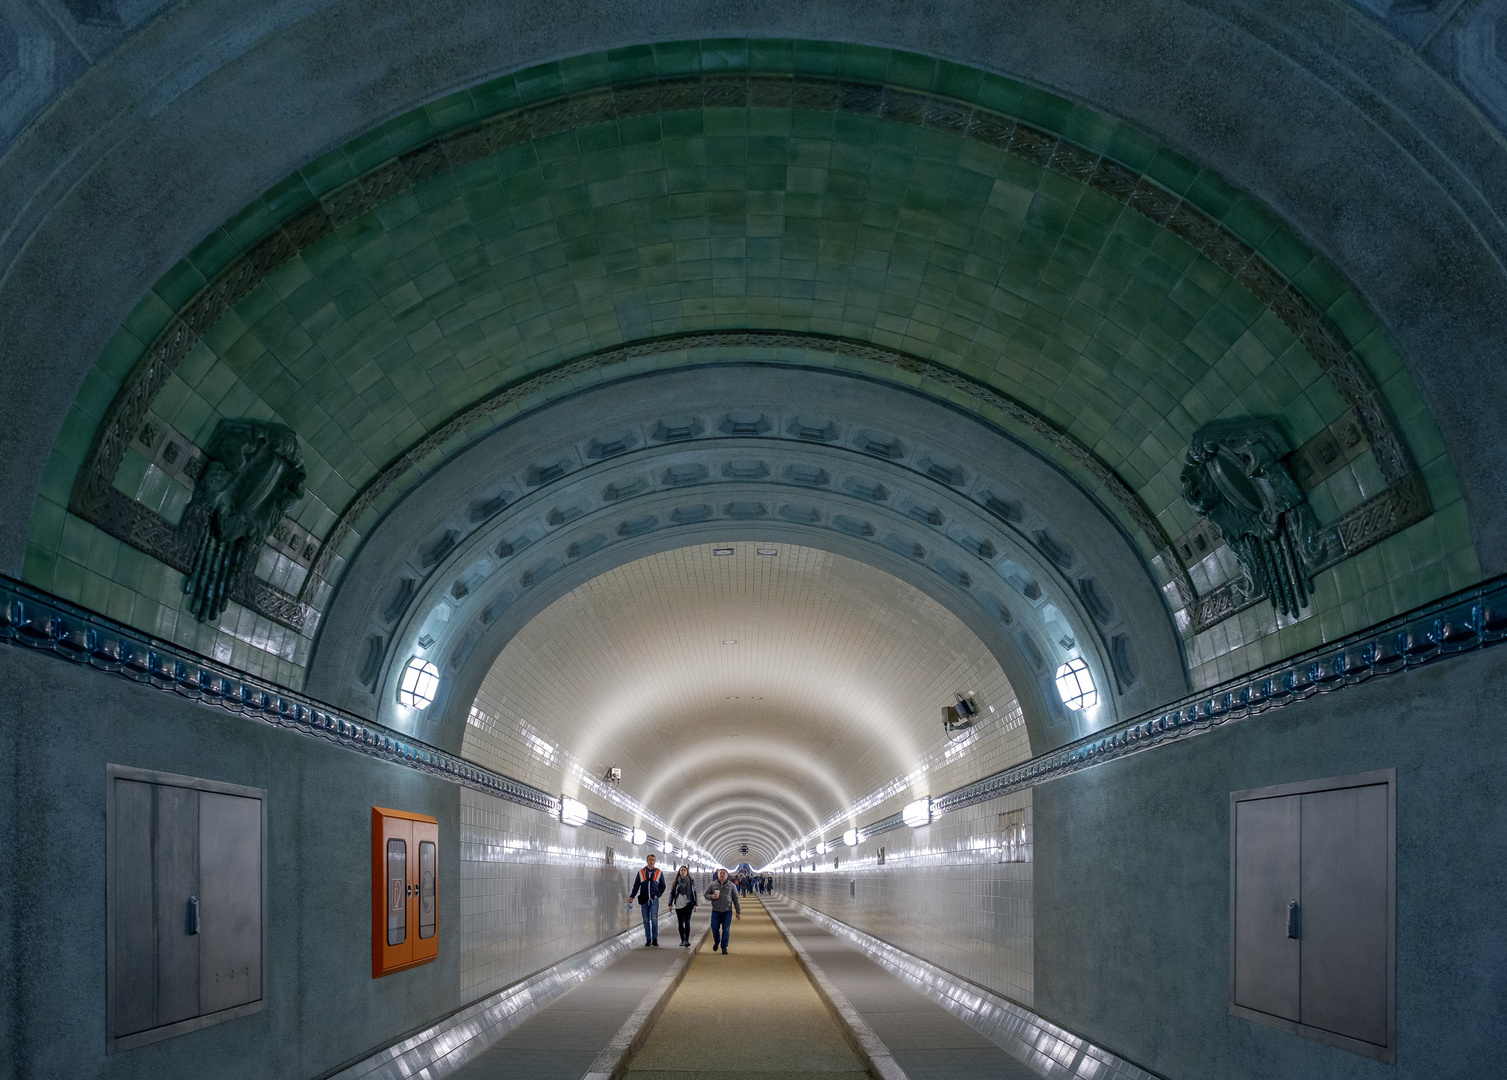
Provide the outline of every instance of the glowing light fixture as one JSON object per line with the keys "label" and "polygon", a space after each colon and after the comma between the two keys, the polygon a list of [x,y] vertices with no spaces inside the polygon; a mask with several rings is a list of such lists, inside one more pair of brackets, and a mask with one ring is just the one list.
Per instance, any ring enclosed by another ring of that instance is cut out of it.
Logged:
{"label": "glowing light fixture", "polygon": [[1085,662],[1080,658],[1073,658],[1059,667],[1055,675],[1056,688],[1065,706],[1071,710],[1076,711],[1095,707],[1098,703],[1099,696],[1091,674]]}
{"label": "glowing light fixture", "polygon": [[820,842],[815,850],[815,854],[824,854],[828,853],[828,844],[824,841]]}
{"label": "glowing light fixture", "polygon": [[714,548],[712,552],[713,556],[730,556],[734,554],[734,548]]}
{"label": "glowing light fixture", "polygon": [[408,662],[403,671],[397,694],[398,702],[402,705],[421,710],[426,708],[433,702],[439,681],[439,673],[434,664],[415,655]]}
{"label": "glowing light fixture", "polygon": [[560,801],[560,821],[569,826],[579,826],[585,824],[588,819],[588,810],[585,804],[578,800],[562,795]]}
{"label": "glowing light fixture", "polygon": [[932,819],[931,800],[928,796],[905,805],[902,814],[904,824],[913,828],[928,825]]}
{"label": "glowing light fixture", "polygon": [[644,845],[647,839],[647,833],[641,828],[636,827],[632,830],[631,839],[633,844],[638,845]]}
{"label": "glowing light fixture", "polygon": [[721,644],[728,645],[733,645],[737,644],[737,639],[724,639]]}
{"label": "glowing light fixture", "polygon": [[844,844],[849,847],[856,847],[859,841],[858,831],[855,827],[844,832],[843,837]]}

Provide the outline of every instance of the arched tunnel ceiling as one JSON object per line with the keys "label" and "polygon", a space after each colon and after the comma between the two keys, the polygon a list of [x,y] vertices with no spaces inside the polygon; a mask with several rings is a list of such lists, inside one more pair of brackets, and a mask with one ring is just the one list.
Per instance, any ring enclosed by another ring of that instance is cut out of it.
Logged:
{"label": "arched tunnel ceiling", "polygon": [[[1168,544],[1198,524],[1177,489],[1182,453],[1194,428],[1219,416],[1271,416],[1299,449],[1353,423],[1363,435],[1337,472],[1317,478],[1307,497],[1338,540],[1308,618],[1289,627],[1261,606],[1242,612],[1237,571],[1213,555],[1194,569],[1183,619],[1188,663],[1204,683],[1270,659],[1272,634],[1285,652],[1361,626],[1479,575],[1452,466],[1394,348],[1347,283],[1259,204],[1123,123],[1015,82],[905,54],[857,50],[836,66],[801,46],[722,49],[691,43],[589,57],[507,77],[397,119],[304,168],[211,236],[157,285],[102,356],[59,449],[34,520],[26,574],[36,584],[82,599],[100,592],[137,624],[291,683],[303,677],[315,626],[368,533],[454,456],[552,397],[656,366],[748,359],[748,348],[676,349],[668,336],[729,328],[837,338],[889,352],[892,379],[928,384],[913,362],[948,374],[930,392],[982,415],[979,387],[1002,402],[994,422],[1041,442],[1109,508],[1139,507],[1135,540],[1165,579],[1182,575]],[[260,579],[216,627],[195,626],[182,611],[169,550],[190,480],[159,456],[167,445],[203,446],[220,418],[250,415],[290,424],[306,450],[310,488],[282,542],[263,551]],[[810,347],[808,361],[860,373],[871,360]]]}
{"label": "arched tunnel ceiling", "polygon": [[[727,544],[734,554],[719,557],[713,543],[675,549],[624,564],[575,588],[530,621],[499,655],[482,684],[462,747],[466,757],[541,786],[558,783],[563,754],[597,776],[613,765],[623,769],[622,790],[725,860],[737,862],[735,846],[746,841],[764,860],[863,797],[901,780],[894,795],[865,809],[863,821],[884,816],[905,800],[942,791],[1029,756],[1026,734],[1009,682],[986,646],[941,604],[896,578],[856,560],[797,545],[755,541]],[[973,693],[991,711],[969,745],[950,744],[941,724],[941,710],[958,692]],[[568,776],[565,795],[586,795]]]}

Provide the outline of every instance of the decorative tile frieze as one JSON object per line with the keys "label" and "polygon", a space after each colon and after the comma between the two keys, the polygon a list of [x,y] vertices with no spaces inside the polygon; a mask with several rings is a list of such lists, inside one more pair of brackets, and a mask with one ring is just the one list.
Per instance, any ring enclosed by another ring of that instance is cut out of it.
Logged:
{"label": "decorative tile frieze", "polygon": [[[1468,589],[1400,617],[1184,699],[933,799],[934,813],[941,814],[1131,754],[1142,752],[1308,700],[1312,696],[1337,692],[1370,679],[1393,674],[1507,641],[1507,577]],[[887,822],[864,828],[868,832]]]}
{"label": "decorative tile frieze", "polygon": [[[327,742],[347,750],[409,768],[554,816],[559,812],[558,797],[410,737],[149,636],[9,578],[0,576],[0,643],[44,651],[104,674],[110,674],[263,724]],[[586,825],[616,837],[631,838],[632,828],[592,811]],[[650,836],[649,842],[658,847],[659,839]]]}

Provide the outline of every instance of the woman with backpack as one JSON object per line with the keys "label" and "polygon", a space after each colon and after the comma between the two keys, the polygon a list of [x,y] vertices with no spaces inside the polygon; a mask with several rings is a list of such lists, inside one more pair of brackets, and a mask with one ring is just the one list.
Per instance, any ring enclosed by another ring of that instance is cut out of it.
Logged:
{"label": "woman with backpack", "polygon": [[678,922],[682,947],[690,947],[690,924],[692,913],[698,904],[696,887],[687,865],[681,865],[670,889],[671,900]]}

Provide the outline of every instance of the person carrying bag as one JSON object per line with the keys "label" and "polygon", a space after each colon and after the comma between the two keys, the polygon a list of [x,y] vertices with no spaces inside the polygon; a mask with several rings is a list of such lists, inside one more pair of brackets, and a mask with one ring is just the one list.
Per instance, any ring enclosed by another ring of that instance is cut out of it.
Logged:
{"label": "person carrying bag", "polygon": [[690,947],[690,922],[693,910],[699,905],[695,883],[687,865],[681,865],[671,887],[671,903],[675,911],[681,938],[680,945],[684,947]]}

